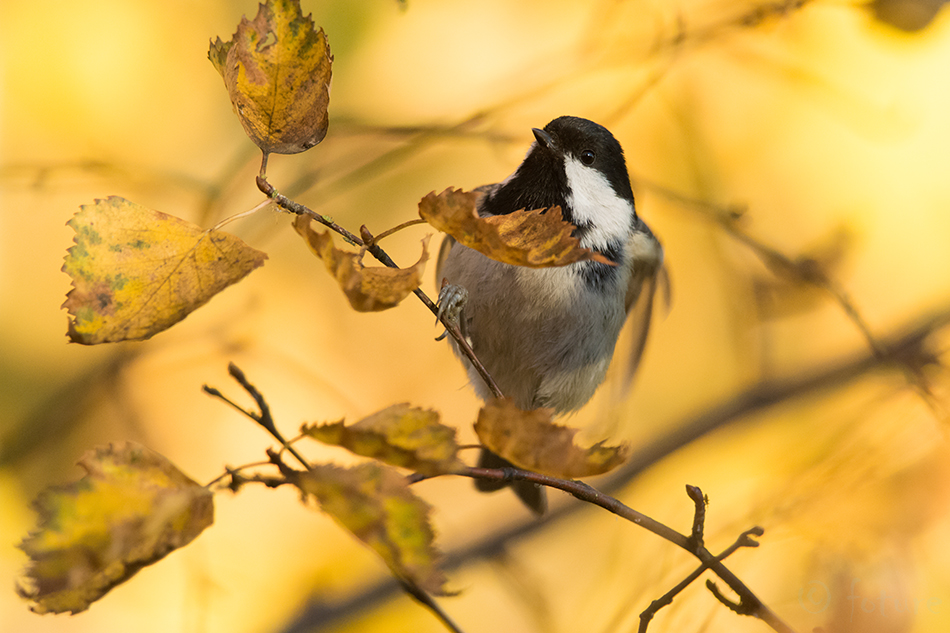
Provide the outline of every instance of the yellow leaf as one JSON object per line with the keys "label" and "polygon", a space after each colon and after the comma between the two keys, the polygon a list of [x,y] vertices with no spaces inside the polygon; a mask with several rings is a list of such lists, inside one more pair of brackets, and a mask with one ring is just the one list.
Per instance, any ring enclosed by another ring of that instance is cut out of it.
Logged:
{"label": "yellow leaf", "polygon": [[407,581],[432,594],[444,594],[445,577],[439,567],[441,555],[434,545],[434,532],[429,521],[430,506],[411,492],[405,478],[396,471],[376,462],[371,462],[351,468],[345,468],[329,465],[319,465],[306,472],[291,471],[292,482],[304,493],[314,495],[320,503],[321,509],[379,554],[397,577]]}
{"label": "yellow leaf", "polygon": [[323,140],[328,128],[328,108],[332,58],[327,38],[322,29],[316,30],[310,14],[304,17],[298,0],[268,0],[260,5],[253,22],[243,17],[231,41],[223,42],[219,37],[211,45],[207,56],[223,78],[235,111],[249,137],[266,153],[294,154],[307,150]]}
{"label": "yellow leaf", "polygon": [[354,310],[361,312],[380,311],[394,307],[420,286],[428,255],[427,247],[428,237],[423,239],[423,252],[418,262],[409,268],[401,269],[386,267],[363,267],[359,254],[346,252],[335,248],[329,231],[317,232],[312,229],[310,218],[300,215],[295,218],[294,228],[305,240],[313,252],[325,262],[327,269],[339,284]]}
{"label": "yellow leaf", "polygon": [[164,457],[136,443],[129,442],[88,452],[78,463],[88,474],[77,482],[64,487],[47,489],[34,503],[40,515],[38,529],[19,545],[31,558],[25,577],[16,588],[21,596],[31,601],[31,609],[38,613],[81,612],[115,586],[127,580],[141,568],[155,562],[191,541],[213,522],[213,500],[210,492],[186,476]]}
{"label": "yellow leaf", "polygon": [[206,231],[179,218],[146,208],[119,197],[113,196],[83,207],[68,223],[76,233],[74,246],[69,249],[63,269],[72,279],[73,287],[63,305],[72,317],[67,333],[73,342],[88,344],[145,339],[172,326],[226,287],[238,281],[264,262],[267,255],[248,246],[237,237],[218,231]]}
{"label": "yellow leaf", "polygon": [[438,412],[410,406],[407,402],[391,406],[349,426],[345,426],[342,421],[317,425],[302,425],[302,433],[323,442],[344,447],[356,454],[374,458],[389,464],[409,469],[425,475],[436,475],[454,472],[464,465],[457,457],[456,429],[441,424]]}
{"label": "yellow leaf", "polygon": [[481,409],[475,425],[475,431],[484,446],[519,467],[536,472],[562,478],[580,478],[606,473],[625,461],[627,450],[625,446],[605,446],[600,442],[584,450],[573,443],[577,430],[552,423],[552,409],[525,411],[517,408],[510,399],[501,400],[495,399]]}
{"label": "yellow leaf", "polygon": [[439,194],[432,192],[424,197],[419,204],[419,216],[437,229],[450,235],[460,243],[498,261],[514,265],[536,268],[562,266],[581,261],[590,260],[611,265],[615,264],[600,254],[580,246],[579,240],[572,235],[576,227],[562,218],[560,207],[532,210],[520,210],[505,215],[478,217],[477,205],[481,192],[470,192],[449,188]]}

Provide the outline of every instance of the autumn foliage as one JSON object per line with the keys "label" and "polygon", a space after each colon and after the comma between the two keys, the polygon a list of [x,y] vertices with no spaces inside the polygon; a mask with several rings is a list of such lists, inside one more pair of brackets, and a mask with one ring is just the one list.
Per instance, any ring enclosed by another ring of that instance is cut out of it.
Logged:
{"label": "autumn foliage", "polygon": [[[417,478],[476,473],[460,459],[455,429],[442,424],[439,413],[402,402],[349,425],[343,420],[302,425],[299,437],[289,441],[280,434],[263,397],[234,366],[231,374],[257,402],[259,411],[241,411],[273,435],[281,449],[267,452],[272,475],[232,468],[206,487],[191,480],[164,457],[132,442],[91,451],[79,461],[87,475],[71,485],[46,491],[37,501],[39,527],[20,544],[32,560],[18,589],[37,613],[80,612],[138,571],[192,541],[213,522],[213,489],[239,490],[250,484],[290,485],[378,555],[415,598],[446,594],[446,578],[431,521],[432,508],[411,490]],[[332,56],[326,34],[302,13],[298,0],[266,0],[253,20],[242,19],[230,41],[214,40],[207,56],[221,76],[241,126],[263,153],[259,187],[285,211],[297,214],[292,226],[336,282],[354,310],[369,312],[393,308],[414,293],[432,310],[432,302],[419,290],[428,255],[428,238],[415,265],[399,269],[372,239],[348,232],[317,213],[281,196],[265,178],[269,153],[295,154],[316,146],[327,134]],[[69,223],[76,235],[62,267],[74,284],[64,305],[70,315],[68,338],[84,345],[144,340],[161,333],[263,264],[268,256],[217,228],[206,229],[113,195],[82,207]],[[561,217],[560,209],[525,209],[502,217],[478,218],[476,203],[480,193],[449,189],[422,197],[417,213],[430,225],[490,257],[518,266],[561,266],[585,260],[613,263],[578,245],[573,226]],[[603,474],[622,464],[627,454],[624,446],[578,446],[574,430],[554,423],[550,411],[522,411],[502,398],[481,409],[474,426],[481,443],[522,470],[479,474],[499,478],[551,476],[561,481],[544,481],[581,497],[590,489],[569,479]],[[364,460],[349,467],[307,461],[295,447],[308,440],[341,447]],[[651,528],[706,561],[704,546],[661,526]],[[600,495],[589,499],[619,514],[624,511]],[[340,234],[351,247],[337,248],[332,232]],[[371,255],[385,265],[365,265]],[[226,400],[221,392],[206,387],[207,392]]]}

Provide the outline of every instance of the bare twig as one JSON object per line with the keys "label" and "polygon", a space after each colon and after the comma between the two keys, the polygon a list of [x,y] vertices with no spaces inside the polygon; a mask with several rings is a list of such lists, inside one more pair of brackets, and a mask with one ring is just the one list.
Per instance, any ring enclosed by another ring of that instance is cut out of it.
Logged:
{"label": "bare twig", "polygon": [[700,548],[704,546],[703,538],[706,504],[706,499],[700,488],[688,484],[686,487],[687,494],[695,504],[694,517],[690,539],[695,548]]}
{"label": "bare twig", "polygon": [[[733,573],[722,564],[720,559],[691,537],[686,536],[580,481],[566,480],[512,468],[495,469],[467,468],[457,474],[476,478],[503,481],[525,481],[558,489],[568,493],[581,500],[605,509],[640,526],[696,556],[703,564],[696,576],[707,567],[723,580],[740,598],[740,606],[746,615],[753,615],[762,620],[779,633],[793,633],[792,629],[773,612]],[[763,533],[761,528],[754,528],[740,536],[739,546],[758,546],[748,535]],[[700,503],[704,505],[704,496],[699,488],[690,485],[688,489],[691,498],[699,497]],[[733,546],[724,555],[731,554],[738,547]],[[683,588],[696,577],[683,584]]]}
{"label": "bare twig", "polygon": [[503,468],[499,469],[468,467],[456,474],[476,478],[508,482],[515,481],[525,481],[561,490],[581,500],[603,508],[646,529],[651,532],[691,552],[691,545],[687,537],[667,526],[627,506],[615,498],[601,492],[582,481],[562,479],[515,468]]}
{"label": "bare twig", "polygon": [[[638,633],[645,633],[650,621],[660,609],[671,604],[676,595],[677,595],[709,568],[710,564],[705,562],[660,598],[653,601],[649,607],[640,614],[640,623]],[[741,547],[757,547],[758,543],[753,539],[751,535],[762,536],[763,530],[759,527],[754,527],[741,534],[734,544],[715,557],[715,561],[720,562],[729,556]],[[748,613],[742,615],[759,615],[755,613]],[[722,596],[718,593],[717,598]],[[778,630],[785,630],[780,628]]]}
{"label": "bare twig", "polygon": [[[373,245],[385,238],[403,229],[413,226],[426,223],[425,219],[418,218],[410,220],[385,231],[368,240],[364,239],[369,245]],[[365,224],[361,229],[362,234],[362,228],[365,228]]]}
{"label": "bare twig", "polygon": [[[265,466],[271,463],[270,461],[257,461],[237,467],[225,467],[225,472],[208,482],[204,487],[209,489],[219,482],[230,477],[232,482],[227,485],[234,491],[234,477],[242,477],[241,471],[256,467]],[[220,398],[219,392],[211,387],[211,391],[206,390],[206,392]],[[244,478],[244,481],[250,481],[250,478]]]}
{"label": "bare twig", "polygon": [[222,400],[256,422],[271,434],[281,445],[283,449],[291,453],[305,468],[310,469],[310,464],[282,435],[276,427],[268,405],[263,396],[247,379],[243,372],[233,363],[229,363],[229,373],[248,393],[255,401],[260,409],[260,413],[249,411],[238,405],[223,395],[218,389],[204,385],[203,390],[207,393]]}

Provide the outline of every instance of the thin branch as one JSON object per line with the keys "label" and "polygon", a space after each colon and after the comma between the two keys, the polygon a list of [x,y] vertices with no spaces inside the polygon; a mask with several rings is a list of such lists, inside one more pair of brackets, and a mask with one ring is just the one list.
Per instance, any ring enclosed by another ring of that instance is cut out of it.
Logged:
{"label": "thin branch", "polygon": [[[653,601],[649,607],[640,614],[640,623],[638,633],[645,633],[650,621],[660,609],[671,604],[676,595],[677,595],[709,568],[709,564],[704,562],[695,570],[660,598]],[[760,536],[765,532],[759,527],[755,527],[742,533],[735,543],[718,555],[715,560],[720,562],[729,556],[741,547],[758,547],[758,543],[753,539],[751,535]]]}
{"label": "thin branch", "polygon": [[283,449],[291,453],[305,468],[310,469],[310,464],[292,445],[288,443],[276,427],[268,405],[262,394],[248,381],[244,373],[232,361],[229,365],[229,373],[248,393],[254,399],[260,410],[260,413],[249,411],[238,405],[223,395],[218,389],[204,385],[203,390],[207,393],[222,400],[256,422],[273,436],[281,445]]}
{"label": "thin branch", "polygon": [[[277,203],[279,207],[296,215],[305,215],[313,219],[342,236],[347,242],[355,246],[365,246],[361,238],[337,224],[329,217],[315,212],[307,207],[288,198],[279,192],[264,178],[258,175],[256,182],[259,189],[266,195]],[[371,253],[384,264],[391,267],[397,267],[387,255],[381,251],[377,253],[370,249]]]}
{"label": "thin branch", "polygon": [[[277,203],[279,207],[297,215],[305,215],[317,221],[340,235],[351,244],[365,249],[384,265],[393,268],[399,268],[390,257],[376,242],[378,238],[369,244],[361,238],[336,223],[330,218],[317,213],[305,206],[292,200],[281,194],[265,179],[259,176],[256,181],[259,189]],[[459,347],[495,396],[501,398],[503,394],[487,370],[477,357],[458,327],[447,320],[442,318],[443,325],[457,343]],[[415,289],[414,293],[435,316],[439,317],[438,306],[420,289]]]}
{"label": "thin branch", "polygon": [[[374,245],[383,239],[397,232],[405,229],[409,227],[421,224],[425,224],[426,220],[419,218],[417,218],[403,223],[397,226],[387,230],[373,237],[369,240],[363,239],[371,245]],[[361,235],[363,229],[366,228],[365,225],[361,228]]]}
{"label": "thin branch", "polygon": [[732,611],[739,615],[751,615],[750,606],[740,599],[738,603],[728,599],[711,579],[707,579],[706,584],[707,587],[717,600]]}
{"label": "thin branch", "polygon": [[[233,479],[236,475],[241,477],[240,472],[243,470],[269,465],[271,461],[259,461],[246,464],[236,467],[225,467],[225,472],[213,479],[202,487],[210,488],[224,479],[231,477]],[[224,399],[220,392],[212,388],[207,388],[206,392],[219,398]],[[225,401],[233,406],[237,406],[233,403]]]}
{"label": "thin branch", "polygon": [[[601,492],[581,481],[560,479],[514,468],[492,469],[470,467],[455,474],[476,478],[503,481],[525,481],[561,490],[579,499],[607,510],[640,526],[691,553],[726,583],[740,598],[740,604],[747,614],[757,616],[779,633],[793,633],[792,629],[773,612],[732,572],[723,565],[719,559],[706,549],[703,545],[663,524],[631,508],[617,499]],[[755,528],[744,534],[745,539],[740,539],[743,544],[749,542],[748,534],[762,534],[761,528]],[[691,499],[696,492],[702,502],[703,496],[699,488],[690,485],[689,492]]]}
{"label": "thin branch", "polygon": [[488,468],[468,467],[454,474],[475,478],[507,482],[516,481],[525,481],[561,490],[582,501],[598,506],[640,526],[690,552],[691,544],[687,537],[667,526],[627,506],[615,498],[601,492],[582,481],[562,479],[515,468],[506,468],[496,469]]}
{"label": "thin branch", "polygon": [[706,499],[700,488],[688,484],[686,487],[687,494],[694,503],[695,507],[694,516],[690,540],[696,548],[700,548],[704,546],[704,541],[703,537],[706,505]]}
{"label": "thin branch", "polygon": [[[249,483],[259,483],[269,488],[274,489],[284,485],[293,485],[286,477],[280,476],[266,476],[258,473],[248,477],[241,474],[237,471],[228,472],[231,476],[231,481],[228,486],[232,492],[236,492],[245,485]],[[267,462],[267,464],[274,464],[273,459]]]}

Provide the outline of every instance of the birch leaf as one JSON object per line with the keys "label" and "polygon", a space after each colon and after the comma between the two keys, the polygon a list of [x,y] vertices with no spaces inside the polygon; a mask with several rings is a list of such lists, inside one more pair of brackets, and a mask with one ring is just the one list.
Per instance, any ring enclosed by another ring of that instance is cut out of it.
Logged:
{"label": "birch leaf", "polygon": [[428,255],[427,247],[428,237],[423,240],[423,251],[418,262],[409,268],[401,269],[382,266],[372,267],[363,267],[359,253],[348,252],[335,248],[329,231],[318,232],[313,230],[310,218],[300,215],[295,218],[294,228],[305,240],[313,253],[323,260],[328,271],[337,281],[355,311],[362,312],[380,311],[394,307],[420,286]]}
{"label": "birch leaf", "polygon": [[294,154],[305,151],[322,141],[328,130],[328,110],[332,57],[326,35],[322,29],[316,30],[311,15],[303,16],[299,0],[268,0],[260,5],[253,21],[243,17],[230,41],[225,42],[218,38],[210,45],[208,57],[223,78],[233,106],[247,135],[266,153]]}
{"label": "birch leaf", "polygon": [[347,427],[343,421],[302,426],[301,433],[325,443],[341,446],[356,454],[377,459],[391,465],[406,468],[425,475],[436,475],[454,472],[463,465],[457,456],[456,430],[440,423],[439,412],[410,406],[407,402],[389,407]]}
{"label": "birch leaf", "polygon": [[19,545],[31,559],[24,578],[17,585],[18,594],[31,602],[31,609],[38,613],[82,612],[116,585],[127,580],[140,569],[157,561],[190,542],[214,521],[212,493],[186,476],[164,457],[134,442],[89,451],[78,463],[87,474],[72,485],[48,489],[34,503],[40,516],[38,529]]}
{"label": "birch leaf", "polygon": [[146,339],[174,325],[226,287],[240,280],[263,263],[267,255],[248,246],[237,237],[220,231],[206,231],[182,219],[144,207],[119,197],[112,196],[83,207],[68,223],[75,231],[75,245],[68,250],[63,269],[72,279],[73,287],[63,305],[71,316],[67,334],[73,342],[90,345],[99,343]]}
{"label": "birch leaf", "polygon": [[405,477],[393,469],[376,462],[372,462],[348,468],[327,465],[317,465],[307,472],[295,471],[289,476],[302,492],[316,497],[322,510],[380,555],[396,576],[432,594],[444,594],[445,577],[440,568],[441,555],[434,545],[434,533],[429,518],[430,506],[411,491]]}

